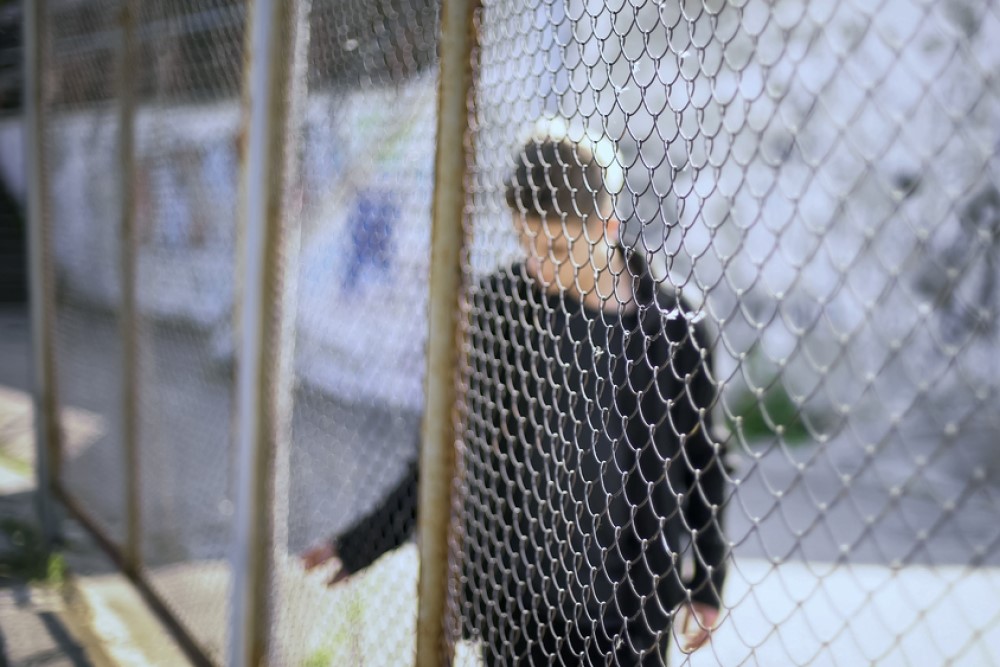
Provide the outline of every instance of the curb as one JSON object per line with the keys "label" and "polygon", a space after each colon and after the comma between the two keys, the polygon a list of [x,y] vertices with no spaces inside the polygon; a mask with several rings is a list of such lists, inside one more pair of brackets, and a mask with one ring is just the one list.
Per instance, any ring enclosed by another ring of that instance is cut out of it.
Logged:
{"label": "curb", "polygon": [[189,667],[190,663],[128,579],[119,571],[96,577],[82,576],[73,572],[70,564],[70,572],[61,589],[67,612],[67,620],[97,667],[145,667],[150,666],[177,667]]}
{"label": "curb", "polygon": [[[115,565],[80,523],[72,519],[61,505],[57,503],[65,544],[55,551],[64,558],[66,565],[65,577],[57,586],[25,582],[33,590],[46,589],[63,601],[59,616],[83,649],[92,667],[191,667],[189,661],[130,580]],[[33,515],[33,509],[28,505],[35,492],[35,483],[31,474],[0,459],[0,494],[20,494],[26,516]],[[0,666],[5,662],[0,653]]]}

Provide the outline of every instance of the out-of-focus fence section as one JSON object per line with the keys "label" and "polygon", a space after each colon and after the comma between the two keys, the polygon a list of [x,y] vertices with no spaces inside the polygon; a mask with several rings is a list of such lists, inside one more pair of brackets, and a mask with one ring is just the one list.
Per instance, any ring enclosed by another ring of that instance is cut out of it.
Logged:
{"label": "out-of-focus fence section", "polygon": [[247,17],[246,3],[229,0],[190,4],[156,0],[136,5],[137,48],[133,173],[135,230],[134,251],[136,320],[124,326],[135,326],[137,377],[134,407],[139,417],[136,429],[140,511],[139,521],[142,574],[153,590],[215,663],[225,659],[236,456],[232,446],[233,400],[232,326],[236,296],[239,108]]}
{"label": "out-of-focus fence section", "polygon": [[309,16],[308,83],[302,121],[301,212],[301,252],[294,262],[298,287],[294,412],[286,518],[288,563],[279,575],[278,604],[287,621],[272,639],[293,664],[407,664],[413,662],[417,560],[413,544],[379,560],[369,571],[356,575],[348,585],[328,591],[296,575],[295,555],[349,531],[397,488],[402,502],[416,502],[408,485],[417,458],[423,387],[435,116],[437,8],[433,2],[388,0],[375,3],[313,0]]}
{"label": "out-of-focus fence section", "polygon": [[[252,5],[241,1],[65,2],[48,2],[41,28],[45,51],[43,130],[45,136],[58,344],[55,362],[67,441],[57,482],[66,500],[134,573],[198,661],[225,663],[230,642],[234,527],[237,473],[235,384],[240,352],[241,248],[248,232],[241,228],[241,181],[248,167],[246,123],[241,97],[248,94],[247,50]],[[264,504],[273,517],[278,552],[267,588],[276,612],[269,642],[273,659],[284,664],[412,662],[417,558],[412,546],[334,592],[322,586],[323,574],[305,575],[298,556],[313,544],[326,543],[355,523],[398,483],[414,475],[421,409],[436,79],[437,5],[430,2],[343,3],[318,0],[304,4],[299,100],[290,131],[301,137],[290,199],[302,239],[295,256],[280,258],[295,301],[294,400],[289,403],[291,446],[281,452],[289,475]],[[132,238],[125,238],[127,194],[131,195]],[[17,142],[19,131],[9,125],[3,139]]]}
{"label": "out-of-focus fence section", "polygon": [[[120,2],[109,0],[91,3],[52,2],[44,4],[41,42],[44,72],[41,84],[45,175],[50,266],[54,280],[55,378],[64,440],[56,471],[67,497],[86,511],[93,524],[119,549],[126,546],[126,484],[131,472],[126,469],[123,433],[123,363],[120,321],[122,278],[120,261],[122,172],[120,168],[119,53],[117,41],[95,40],[94,35],[118,35]],[[104,174],[104,178],[89,178],[93,174]]]}

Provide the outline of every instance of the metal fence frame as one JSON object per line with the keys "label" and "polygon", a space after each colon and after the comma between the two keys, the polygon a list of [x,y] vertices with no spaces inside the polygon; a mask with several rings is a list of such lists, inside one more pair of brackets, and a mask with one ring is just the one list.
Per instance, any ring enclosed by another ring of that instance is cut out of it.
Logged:
{"label": "metal fence frame", "polygon": [[277,539],[274,507],[277,483],[286,471],[292,379],[291,363],[294,340],[289,324],[294,322],[294,300],[285,288],[293,273],[281,259],[297,246],[298,220],[287,204],[290,177],[294,174],[294,147],[286,144],[299,134],[287,131],[296,124],[293,79],[299,23],[298,3],[293,0],[259,0],[253,3],[250,18],[250,60],[246,64],[244,84],[249,101],[246,156],[242,168],[243,218],[241,332],[237,382],[237,475],[236,522],[232,561],[234,567],[230,630],[229,663],[235,665],[268,664],[270,628],[274,616],[269,588]]}
{"label": "metal fence frame", "polygon": [[420,578],[418,586],[417,666],[431,667],[445,663],[444,623],[448,582],[448,537],[454,467],[456,376],[459,335],[457,318],[462,271],[463,224],[466,196],[466,167],[472,144],[468,136],[469,116],[468,102],[473,82],[471,55],[476,40],[474,20],[476,1],[446,0],[443,4],[441,20],[441,60],[439,80],[437,134],[432,232],[425,410],[420,457],[421,475],[419,495],[420,519]]}
{"label": "metal fence frame", "polygon": [[31,316],[36,456],[36,471],[38,483],[38,511],[45,544],[51,546],[58,537],[51,497],[59,472],[58,454],[60,450],[54,360],[53,312],[54,308],[52,269],[48,238],[49,218],[45,192],[47,188],[43,146],[45,127],[45,107],[42,80],[45,63],[43,38],[46,2],[40,1],[27,3],[23,23],[25,80],[24,91],[25,145],[27,176],[27,198],[29,297]]}
{"label": "metal fence frame", "polygon": [[[288,206],[290,186],[297,174],[294,127],[300,112],[302,67],[308,38],[309,0],[251,0],[247,38],[250,56],[243,63],[245,149],[240,158],[242,212],[240,316],[243,336],[237,354],[237,410],[235,439],[238,455],[236,519],[230,562],[234,566],[227,663],[234,666],[274,664],[266,629],[276,618],[269,588],[280,527],[275,525],[276,485],[287,471],[288,424],[293,340],[288,323],[294,320],[295,274],[278,259],[298,246],[298,219]],[[59,538],[53,498],[84,526],[133,584],[195,665],[212,665],[207,654],[142,573],[139,456],[142,440],[138,422],[139,350],[136,284],[135,120],[138,0],[123,0],[118,24],[117,79],[121,191],[120,210],[122,295],[119,322],[123,343],[123,467],[127,475],[125,482],[126,532],[124,545],[118,545],[59,479],[61,447],[54,334],[55,295],[43,141],[46,129],[45,79],[46,0],[27,2],[24,21],[26,153],[28,177],[29,260],[39,514],[47,545],[54,548]],[[445,650],[444,627],[453,439],[457,321],[455,315],[460,286],[467,151],[468,109],[476,0],[444,0],[441,11],[441,67],[434,205],[427,388],[423,433],[420,528],[422,533],[418,620],[417,665],[441,665]]]}
{"label": "metal fence frame", "polygon": [[135,279],[136,214],[133,183],[135,151],[134,141],[137,1],[123,0],[120,21],[117,80],[121,137],[118,156],[122,171],[120,226],[123,241],[119,258],[124,283],[119,324],[123,339],[123,439],[125,479],[126,535],[124,547],[117,545],[60,480],[63,438],[60,420],[61,405],[57,391],[55,343],[55,284],[51,242],[51,220],[46,195],[48,187],[43,140],[47,129],[45,70],[47,63],[47,4],[45,0],[26,2],[23,29],[25,49],[24,72],[25,163],[27,168],[28,254],[33,372],[38,513],[46,548],[55,548],[62,539],[55,500],[88,531],[117,567],[127,576],[194,665],[212,665],[204,651],[141,574],[141,551],[140,482],[138,472],[138,358]]}

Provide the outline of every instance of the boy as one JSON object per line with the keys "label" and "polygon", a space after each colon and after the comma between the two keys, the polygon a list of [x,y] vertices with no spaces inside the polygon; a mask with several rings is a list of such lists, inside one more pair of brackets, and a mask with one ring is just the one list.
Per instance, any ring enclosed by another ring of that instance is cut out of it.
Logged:
{"label": "boy", "polygon": [[[471,319],[467,334],[459,498],[464,517],[457,543],[462,552],[456,567],[463,591],[455,607],[463,636],[482,640],[486,665],[662,665],[675,611],[685,606],[697,622],[684,648],[692,651],[706,642],[718,616],[726,550],[721,525],[726,476],[719,451],[711,440],[711,410],[715,397],[707,340],[680,298],[660,291],[637,252],[624,253],[617,244],[619,223],[612,215],[611,195],[622,183],[611,142],[570,141],[563,124],[552,122],[522,147],[505,193],[526,258],[482,281],[471,293]],[[307,566],[337,552],[350,572],[399,542],[386,518],[415,497],[415,470],[380,508],[325,549],[307,553]],[[694,579],[682,582],[680,572],[683,561],[694,561]]]}

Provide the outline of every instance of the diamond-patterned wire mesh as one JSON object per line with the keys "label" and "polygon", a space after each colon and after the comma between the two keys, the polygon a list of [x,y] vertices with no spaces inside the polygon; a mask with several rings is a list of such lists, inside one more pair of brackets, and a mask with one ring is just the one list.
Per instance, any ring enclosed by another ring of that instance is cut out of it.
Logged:
{"label": "diamond-patterned wire mesh", "polygon": [[[410,543],[416,505],[416,462],[422,406],[435,121],[437,11],[431,2],[337,2],[313,0],[309,17],[308,91],[303,128],[301,250],[298,260],[298,310],[296,344],[296,390],[290,472],[287,569],[277,573],[277,601],[286,622],[273,629],[283,663],[399,665],[413,662],[416,604],[417,548]],[[335,573],[328,565],[303,579],[296,555],[336,540],[344,566],[355,574],[328,591],[324,584]]]}
{"label": "diamond-patterned wire mesh", "polygon": [[[47,61],[43,89],[48,124],[44,140],[50,217],[49,248],[55,268],[55,360],[57,389],[61,404],[60,424],[63,430],[61,484],[109,539],[123,547],[125,539],[125,472],[122,436],[122,390],[121,335],[117,319],[121,306],[121,276],[117,255],[120,241],[119,112],[115,104],[117,43],[92,40],[91,36],[115,30],[120,4],[114,0],[86,3],[52,2],[47,6],[47,31],[43,44]],[[88,174],[107,173],[109,178],[91,180]]]}
{"label": "diamond-patterned wire mesh", "polygon": [[[485,2],[481,12],[469,229],[460,456],[453,523],[451,641],[492,665],[521,661],[635,665],[644,650],[672,654],[672,664],[990,664],[1000,659],[997,499],[997,255],[1000,94],[996,80],[1000,15],[991,2],[571,2]],[[722,623],[709,646],[685,658],[681,626],[669,619],[687,597],[678,580],[700,601],[719,605]],[[707,566],[728,569],[728,577],[710,579],[721,601],[703,593]],[[595,195],[602,183],[612,194],[607,209]],[[730,548],[726,554],[711,542],[721,536]],[[654,299],[641,295],[655,281]]]}
{"label": "diamond-patterned wire mesh", "polygon": [[57,278],[58,385],[65,434],[63,481],[71,497],[121,549],[125,544],[125,484],[129,474],[137,474],[140,487],[140,546],[144,576],[184,627],[215,660],[222,661],[225,637],[230,514],[230,399],[232,367],[231,316],[234,277],[237,144],[244,6],[242,2],[144,2],[136,18],[136,162],[133,180],[137,222],[136,275],[139,380],[134,405],[138,427],[139,470],[127,471],[121,433],[123,418],[123,341],[119,316],[122,296],[121,255],[122,162],[118,151],[123,2],[49,3],[48,61],[45,77],[49,196],[52,246]]}
{"label": "diamond-patterned wire mesh", "polygon": [[140,314],[140,357],[139,416],[142,548],[144,575],[181,624],[216,663],[225,660],[228,611],[235,454],[232,450],[234,341],[233,327],[236,272],[239,106],[246,7],[243,1],[216,0],[195,3],[166,1],[142,2],[138,23],[141,57],[137,85],[140,95],[136,121],[136,181],[138,241],[136,280]]}

